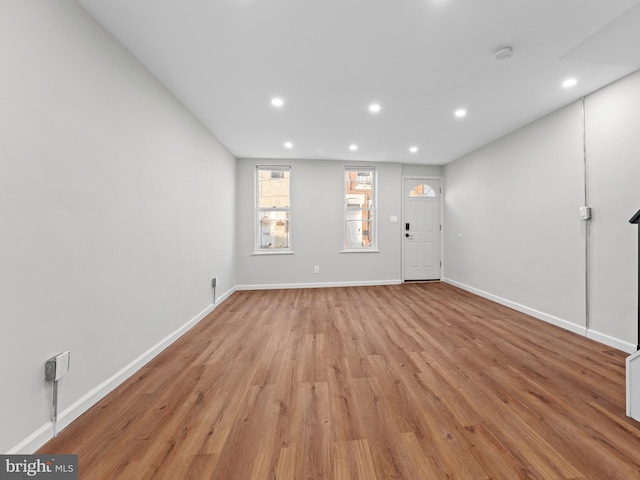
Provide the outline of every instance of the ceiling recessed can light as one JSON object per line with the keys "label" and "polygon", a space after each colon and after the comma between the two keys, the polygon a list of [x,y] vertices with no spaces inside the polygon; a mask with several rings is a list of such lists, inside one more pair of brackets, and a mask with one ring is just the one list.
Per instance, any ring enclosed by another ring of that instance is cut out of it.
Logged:
{"label": "ceiling recessed can light", "polygon": [[568,78],[570,79],[566,79],[562,84],[563,87],[565,88],[569,88],[573,87],[577,84],[577,80],[574,78]]}
{"label": "ceiling recessed can light", "polygon": [[356,151],[358,149],[358,145],[354,144],[351,144],[349,147],[350,150],[352,151]]}
{"label": "ceiling recessed can light", "polygon": [[419,149],[415,146],[413,146],[409,148],[409,151],[412,153],[416,153],[418,150]]}
{"label": "ceiling recessed can light", "polygon": [[293,147],[293,143],[291,142],[285,142],[284,145],[285,148],[290,149]]}
{"label": "ceiling recessed can light", "polygon": [[466,116],[467,115],[467,111],[464,109],[457,109],[454,114],[457,118],[461,118]]}
{"label": "ceiling recessed can light", "polygon": [[373,113],[377,113],[381,110],[381,106],[379,104],[375,103],[372,104],[368,106],[369,110],[369,111]]}
{"label": "ceiling recessed can light", "polygon": [[281,107],[284,105],[284,101],[283,99],[278,97],[274,97],[271,101],[271,104],[276,107]]}

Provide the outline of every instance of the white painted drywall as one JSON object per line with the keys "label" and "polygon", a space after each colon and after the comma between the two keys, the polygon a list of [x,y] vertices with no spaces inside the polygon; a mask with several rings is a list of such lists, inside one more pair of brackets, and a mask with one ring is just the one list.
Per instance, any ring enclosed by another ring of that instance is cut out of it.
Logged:
{"label": "white painted drywall", "polygon": [[211,277],[219,276],[218,296],[234,287],[235,197],[235,158],[73,0],[8,0],[0,6],[0,212],[0,359],[3,366],[0,402],[0,451],[9,451],[49,421],[50,390],[44,379],[44,363],[51,355],[71,350],[70,372],[60,381],[59,398],[61,412],[203,311],[212,306]]}
{"label": "white painted drywall", "polygon": [[635,73],[589,96],[586,101],[587,165],[590,204],[593,209],[593,218],[591,222],[591,246],[590,265],[591,277],[590,300],[590,329],[636,345],[637,305],[638,227],[627,222],[640,208],[640,101],[640,73]]}
{"label": "white painted drywall", "polygon": [[[576,331],[584,328],[589,337],[631,353],[636,343],[637,267],[637,228],[627,222],[640,207],[638,180],[640,176],[640,111],[640,73],[635,73],[585,98],[587,195],[594,214],[588,225],[578,219],[578,207],[584,203],[584,167],[581,102],[574,103],[460,159],[445,166],[445,278],[499,300]],[[588,323],[585,284],[587,264],[589,268]],[[588,261],[585,252],[587,235],[589,246]]]}
{"label": "white painted drywall", "polygon": [[445,166],[444,249],[444,264],[445,278],[471,288],[534,310],[578,330],[584,328],[585,318],[584,242],[585,226],[578,218],[578,208],[583,202],[583,168],[581,106],[575,103]]}
{"label": "white painted drywall", "polygon": [[[400,282],[401,276],[401,164],[377,163],[378,179],[378,253],[340,253],[343,248],[344,165],[358,165],[358,162],[329,161],[325,160],[277,160],[239,159],[238,164],[238,176],[237,275],[239,288],[286,286],[302,286],[326,284],[359,284]],[[254,255],[254,166],[265,164],[291,165],[291,239],[294,255]],[[314,266],[320,266],[320,274],[314,274]],[[391,223],[391,215],[398,218],[398,223]]]}
{"label": "white painted drywall", "polygon": [[407,164],[402,164],[402,176],[411,176],[438,177],[443,177],[443,167],[439,165],[429,165]]}

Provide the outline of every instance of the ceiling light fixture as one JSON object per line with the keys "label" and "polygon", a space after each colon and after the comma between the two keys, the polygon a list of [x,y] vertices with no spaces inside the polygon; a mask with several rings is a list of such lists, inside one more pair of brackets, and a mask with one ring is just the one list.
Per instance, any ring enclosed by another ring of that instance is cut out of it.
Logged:
{"label": "ceiling light fixture", "polygon": [[374,103],[369,106],[369,111],[372,113],[377,113],[381,110],[381,106],[378,104]]}
{"label": "ceiling light fixture", "polygon": [[292,142],[285,142],[284,145],[285,148],[290,149],[294,146],[293,145]]}
{"label": "ceiling light fixture", "polygon": [[513,55],[514,51],[513,47],[509,46],[504,47],[500,48],[494,52],[494,59],[497,61],[501,61],[510,59]]}
{"label": "ceiling light fixture", "polygon": [[356,151],[358,149],[358,145],[354,144],[351,144],[349,147],[350,150],[352,151]]}
{"label": "ceiling light fixture", "polygon": [[467,115],[467,111],[464,109],[459,109],[454,112],[456,113],[454,113],[457,118],[462,118],[466,116]]}
{"label": "ceiling light fixture", "polygon": [[276,107],[282,107],[284,104],[284,100],[281,98],[276,97],[271,100],[271,104]]}
{"label": "ceiling light fixture", "polygon": [[409,151],[412,153],[416,153],[418,150],[419,149],[415,146],[413,146],[409,148]]}
{"label": "ceiling light fixture", "polygon": [[568,78],[570,79],[566,79],[562,84],[563,87],[565,88],[569,88],[573,87],[577,84],[577,80],[574,78]]}

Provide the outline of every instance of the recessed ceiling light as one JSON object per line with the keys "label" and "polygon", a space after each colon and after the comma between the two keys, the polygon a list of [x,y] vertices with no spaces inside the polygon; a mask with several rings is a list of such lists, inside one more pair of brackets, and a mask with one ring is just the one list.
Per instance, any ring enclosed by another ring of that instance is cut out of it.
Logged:
{"label": "recessed ceiling light", "polygon": [[351,144],[349,147],[350,150],[352,151],[356,151],[358,149],[358,145],[354,144]]}
{"label": "recessed ceiling light", "polygon": [[375,102],[368,107],[370,112],[373,113],[377,113],[381,110],[381,106]]}
{"label": "recessed ceiling light", "polygon": [[284,145],[285,148],[290,149],[293,147],[293,143],[291,142],[285,142]]}
{"label": "recessed ceiling light", "polygon": [[563,87],[568,88],[574,87],[577,83],[577,80],[574,78],[568,78],[570,79],[566,79],[562,84]]}
{"label": "recessed ceiling light", "polygon": [[413,146],[409,148],[409,151],[412,153],[416,153],[418,150],[419,149],[415,146]]}
{"label": "recessed ceiling light", "polygon": [[467,115],[467,111],[464,109],[459,109],[454,112],[455,116],[459,118],[465,117]]}
{"label": "recessed ceiling light", "polygon": [[276,97],[271,100],[271,104],[276,107],[281,107],[284,105],[284,101],[282,98]]}

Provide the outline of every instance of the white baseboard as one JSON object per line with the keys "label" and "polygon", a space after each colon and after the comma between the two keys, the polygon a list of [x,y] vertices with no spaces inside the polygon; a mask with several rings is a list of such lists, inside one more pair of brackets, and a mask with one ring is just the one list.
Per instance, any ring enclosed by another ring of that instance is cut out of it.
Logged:
{"label": "white baseboard", "polygon": [[[97,386],[60,413],[58,417],[57,430],[61,431],[99,401],[133,375],[140,369],[204,318],[237,290],[285,289],[391,285],[401,284],[402,280],[383,280],[379,281],[329,282],[283,284],[240,285],[231,289],[197,315],[139,356],[126,366]],[[635,352],[636,346],[605,334],[591,330],[587,331],[584,327],[475,288],[444,277],[442,281],[518,311],[628,353]],[[46,423],[13,448],[6,454],[31,454],[55,436],[52,423]]]}
{"label": "white baseboard", "polygon": [[490,293],[447,278],[442,281],[485,298],[536,318],[586,337],[586,327],[563,319],[537,310]]}
{"label": "white baseboard", "polygon": [[577,324],[514,302],[484,291],[444,277],[442,281],[490,300],[549,323],[578,334],[608,346],[629,353],[635,352],[636,346],[611,336],[589,329],[582,325]]}
{"label": "white baseboard", "polygon": [[327,282],[305,283],[277,284],[259,284],[239,285],[235,288],[238,290],[258,290],[281,289],[317,288],[345,287],[360,286],[370,286],[393,285],[401,284],[402,280],[395,280],[365,281],[341,282]]}
{"label": "white baseboard", "polygon": [[[119,371],[88,392],[58,415],[57,430],[61,431],[99,401],[129,378],[150,361],[209,314],[235,291],[234,287],[213,303],[183,325],[143,353]],[[9,451],[8,454],[31,454],[55,436],[52,423],[47,423],[41,427]]]}
{"label": "white baseboard", "polygon": [[636,345],[619,339],[606,334],[589,329],[586,336],[590,339],[627,353],[634,353],[636,350]]}
{"label": "white baseboard", "polygon": [[640,358],[640,351],[638,351],[626,358],[626,415],[640,422],[640,364],[638,361]]}

